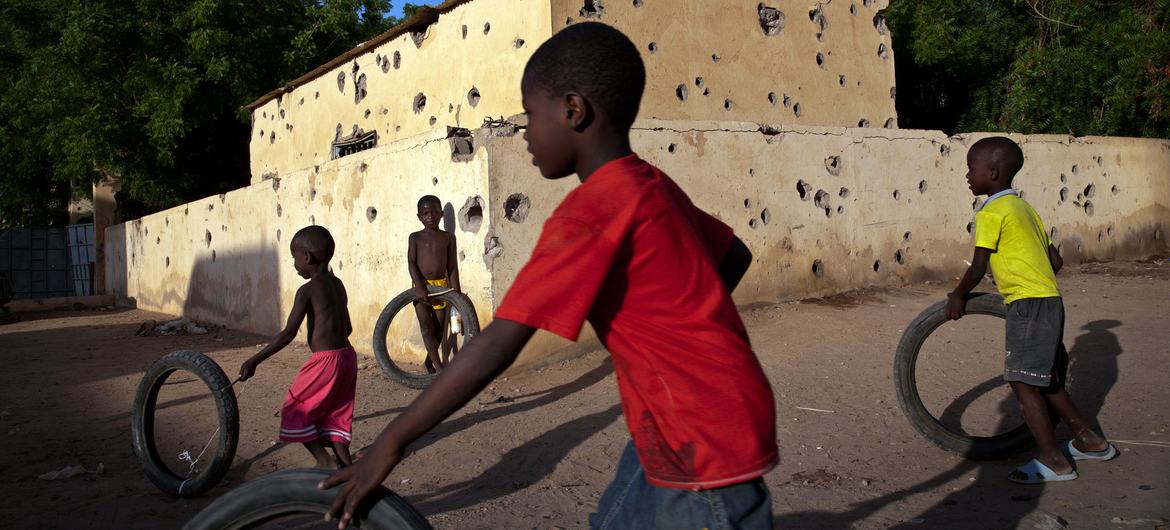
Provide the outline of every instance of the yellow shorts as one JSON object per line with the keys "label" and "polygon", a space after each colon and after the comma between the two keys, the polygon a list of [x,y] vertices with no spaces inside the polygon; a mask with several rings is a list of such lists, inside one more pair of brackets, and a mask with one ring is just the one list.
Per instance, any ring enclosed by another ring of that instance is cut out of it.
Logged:
{"label": "yellow shorts", "polygon": [[[440,287],[448,287],[449,283],[447,278],[433,280],[429,279],[426,280],[427,284]],[[432,303],[432,307],[437,310],[444,309],[449,306],[446,301],[437,301],[437,303]]]}

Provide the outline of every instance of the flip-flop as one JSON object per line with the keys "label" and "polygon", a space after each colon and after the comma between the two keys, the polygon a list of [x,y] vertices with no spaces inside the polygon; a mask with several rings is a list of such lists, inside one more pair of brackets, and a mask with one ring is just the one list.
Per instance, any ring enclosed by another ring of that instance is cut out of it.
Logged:
{"label": "flip-flop", "polygon": [[1078,473],[1074,470],[1064,474],[1057,474],[1048,467],[1036,459],[1032,459],[1031,461],[1024,465],[1017,468],[1012,473],[1007,476],[1010,481],[1022,484],[1042,484],[1050,482],[1070,481],[1078,478]]}
{"label": "flip-flop", "polygon": [[1113,444],[1109,444],[1106,449],[1098,451],[1082,451],[1077,449],[1074,445],[1072,439],[1065,445],[1065,452],[1073,459],[1077,461],[1089,460],[1096,461],[1107,461],[1116,457],[1118,452]]}

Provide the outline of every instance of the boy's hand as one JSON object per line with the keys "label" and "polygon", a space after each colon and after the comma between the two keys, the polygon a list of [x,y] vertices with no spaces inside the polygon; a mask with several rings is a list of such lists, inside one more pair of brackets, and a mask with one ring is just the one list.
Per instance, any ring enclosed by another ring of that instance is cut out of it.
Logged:
{"label": "boy's hand", "polygon": [[251,358],[242,363],[239,374],[240,381],[245,381],[250,378],[254,375],[257,364],[253,358]]}
{"label": "boy's hand", "polygon": [[415,301],[422,303],[427,303],[429,299],[429,293],[426,287],[422,286],[417,286],[414,288],[415,296]]}
{"label": "boy's hand", "polygon": [[342,469],[320,483],[318,488],[325,490],[341,485],[329,511],[325,515],[325,521],[338,520],[338,529],[344,529],[350,524],[360,503],[384,481],[391,471],[402,460],[402,452],[382,440],[377,440],[374,444],[367,448],[364,455],[350,466]]}
{"label": "boy's hand", "polygon": [[965,297],[952,292],[947,294],[948,300],[946,311],[948,318],[955,320],[959,319],[965,315]]}

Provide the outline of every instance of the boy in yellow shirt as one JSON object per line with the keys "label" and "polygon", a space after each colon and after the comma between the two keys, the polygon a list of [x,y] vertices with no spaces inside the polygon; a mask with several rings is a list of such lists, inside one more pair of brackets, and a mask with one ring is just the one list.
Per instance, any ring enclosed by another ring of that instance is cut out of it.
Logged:
{"label": "boy in yellow shirt", "polygon": [[[1007,137],[988,137],[977,142],[968,150],[966,179],[973,194],[989,196],[976,213],[974,255],[972,263],[956,288],[948,296],[947,316],[956,320],[964,315],[966,296],[984,277],[989,263],[1007,307],[1006,326],[1005,376],[1020,404],[1025,420],[1039,447],[1040,455],[1007,476],[1013,482],[1032,484],[1072,480],[1078,476],[1071,460],[1110,460],[1118,454],[1115,447],[1087,426],[1064,388],[1068,359],[1062,340],[1065,314],[1062,299],[1054,277],[1063,264],[1058,252],[1050,242],[1037,213],[1010,187],[1024,160],[1022,150]],[[1074,432],[1074,439],[1061,446],[1056,441],[1049,406]]]}

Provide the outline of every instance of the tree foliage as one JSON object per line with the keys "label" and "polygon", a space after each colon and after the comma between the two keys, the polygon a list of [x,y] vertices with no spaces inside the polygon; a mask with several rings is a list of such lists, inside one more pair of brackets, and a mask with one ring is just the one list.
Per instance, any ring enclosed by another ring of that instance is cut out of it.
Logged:
{"label": "tree foliage", "polygon": [[1010,131],[1028,133],[1170,137],[1170,0],[1095,1],[1091,0],[892,0],[886,13],[896,52],[897,100],[901,127],[945,130],[949,133],[972,131]]}
{"label": "tree foliage", "polygon": [[248,117],[242,106],[387,29],[397,21],[388,16],[390,2],[381,0],[0,0],[0,109],[0,221],[0,225],[59,223],[72,188],[82,193],[103,176],[119,176],[127,199],[153,210],[245,185],[248,181]]}

